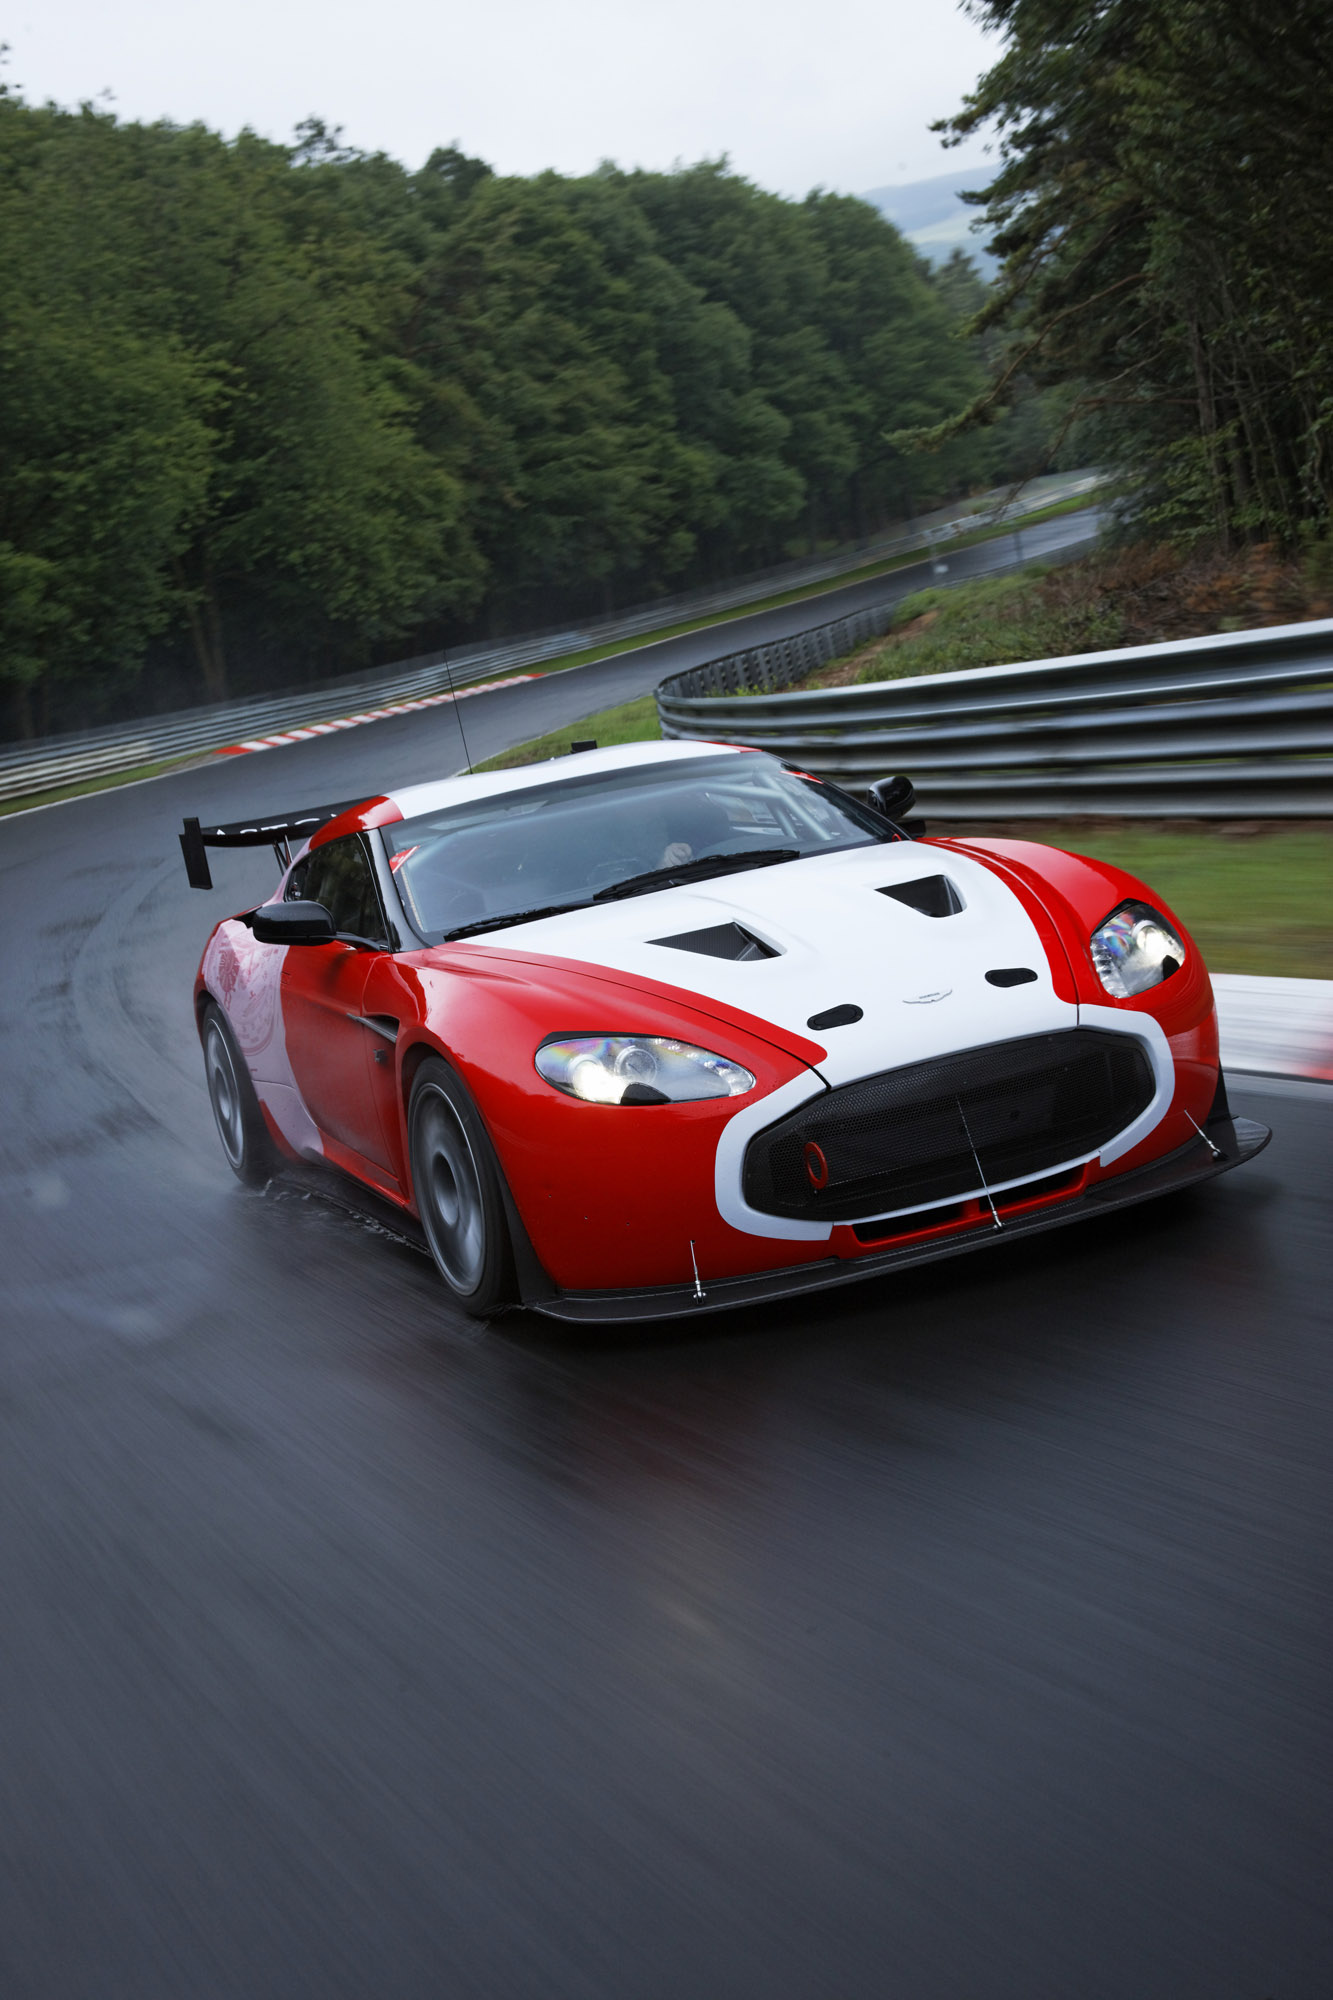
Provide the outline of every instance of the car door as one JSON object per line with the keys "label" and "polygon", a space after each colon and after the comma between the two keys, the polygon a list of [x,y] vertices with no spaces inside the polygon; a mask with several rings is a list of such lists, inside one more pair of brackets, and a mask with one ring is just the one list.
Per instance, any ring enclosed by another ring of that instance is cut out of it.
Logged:
{"label": "car door", "polygon": [[389,936],[364,838],[355,833],[314,848],[292,871],[285,893],[286,900],[315,900],[330,911],[336,930],[366,943],[335,942],[289,947],[282,974],[282,1007],[290,1065],[307,1108],[322,1133],[382,1171],[392,1170],[380,1113],[374,1058],[388,1045],[363,1012],[364,992],[373,967],[389,949]]}

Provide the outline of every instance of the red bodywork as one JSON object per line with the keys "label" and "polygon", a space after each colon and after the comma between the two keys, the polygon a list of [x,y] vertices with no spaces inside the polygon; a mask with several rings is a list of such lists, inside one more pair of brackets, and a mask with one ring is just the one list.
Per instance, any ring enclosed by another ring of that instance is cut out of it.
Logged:
{"label": "red bodywork", "polygon": [[[984,1204],[972,1201],[945,1223],[901,1216],[871,1242],[839,1223],[824,1241],[793,1241],[743,1233],[720,1215],[713,1181],[719,1138],[737,1106],[728,1099],[631,1110],[576,1102],[544,1082],[534,1069],[534,1051],[549,1035],[616,1031],[674,1035],[705,1046],[753,1071],[759,1096],[819,1067],[822,1045],[680,988],[515,948],[461,943],[394,954],[368,952],[337,943],[293,949],[256,946],[242,923],[220,924],[205,952],[195,991],[199,1008],[210,994],[229,1012],[257,1080],[271,1059],[273,1102],[289,1087],[274,1055],[251,1056],[233,1003],[239,966],[253,964],[256,951],[282,951],[281,1006],[292,1082],[319,1136],[314,1150],[402,1207],[412,1209],[406,1116],[413,1076],[425,1055],[441,1054],[458,1070],[475,1099],[535,1256],[555,1286],[577,1292],[686,1283],[695,1264],[705,1280],[786,1268],[834,1257],[854,1260],[896,1243],[959,1235],[990,1222]],[[1014,891],[1037,927],[1061,999],[1155,1018],[1167,1037],[1175,1067],[1175,1096],[1166,1115],[1138,1147],[1105,1169],[1095,1160],[1039,1199],[999,1196],[1001,1214],[1046,1205],[1183,1148],[1208,1118],[1218,1084],[1218,1035],[1211,986],[1202,958],[1175,916],[1143,884],[1113,867],[1026,841],[979,839],[923,843],[980,860]],[[1117,1002],[1102,987],[1088,954],[1089,935],[1119,904],[1135,898],[1156,906],[1188,945],[1182,970],[1142,996]],[[379,799],[323,827],[313,844],[402,817],[391,801]],[[264,1110],[275,1138],[288,1154],[303,1150],[270,1111]],[[365,1021],[397,1023],[393,1043],[366,1032]]]}
{"label": "red bodywork", "polygon": [[[1187,1143],[1192,1131],[1205,1122],[1216,1090],[1219,1068],[1219,1038],[1213,991],[1204,960],[1186,927],[1151,888],[1114,866],[1028,841],[986,838],[973,841],[942,841],[925,843],[958,850],[993,867],[1020,897],[1042,933],[1054,971],[1056,944],[1063,955],[1065,987],[1057,975],[1057,991],[1081,1004],[1150,1015],[1160,1024],[1167,1038],[1176,1068],[1176,1094],[1167,1116],[1140,1147],[1116,1162],[1111,1172],[1122,1173]],[[1142,995],[1118,1001],[1103,988],[1087,949],[1092,932],[1126,900],[1144,901],[1161,913],[1187,946],[1187,957],[1179,972]],[[1050,936],[1038,914],[1039,910],[1050,925]]]}

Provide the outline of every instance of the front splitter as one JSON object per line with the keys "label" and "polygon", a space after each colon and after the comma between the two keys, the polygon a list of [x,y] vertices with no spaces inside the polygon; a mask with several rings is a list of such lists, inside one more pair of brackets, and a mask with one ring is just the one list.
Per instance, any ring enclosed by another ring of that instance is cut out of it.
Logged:
{"label": "front splitter", "polygon": [[954,1257],[1090,1218],[1206,1182],[1257,1156],[1269,1142],[1272,1130],[1258,1122],[1241,1117],[1210,1120],[1207,1140],[1201,1137],[1162,1160],[1104,1182],[1049,1207],[1006,1219],[1000,1229],[984,1225],[945,1239],[886,1248],[852,1259],[829,1258],[813,1263],[739,1277],[689,1284],[610,1291],[564,1292],[530,1301],[531,1309],[562,1321],[591,1325],[680,1319],[803,1295],[836,1286],[857,1283],[931,1261]]}

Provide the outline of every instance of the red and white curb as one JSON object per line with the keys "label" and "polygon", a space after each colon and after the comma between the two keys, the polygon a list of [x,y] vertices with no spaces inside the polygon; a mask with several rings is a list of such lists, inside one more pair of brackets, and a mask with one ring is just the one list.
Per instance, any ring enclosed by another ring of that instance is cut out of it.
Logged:
{"label": "red and white curb", "polygon": [[520,674],[505,678],[389,705],[343,717],[246,740],[219,748],[215,755],[234,755],[250,753],[304,741],[400,715],[434,708],[469,696],[525,683],[539,677],[532,674]]}
{"label": "red and white curb", "polygon": [[1212,980],[1218,1007],[1222,1061],[1225,1069],[1333,1081],[1333,980],[1214,974]]}

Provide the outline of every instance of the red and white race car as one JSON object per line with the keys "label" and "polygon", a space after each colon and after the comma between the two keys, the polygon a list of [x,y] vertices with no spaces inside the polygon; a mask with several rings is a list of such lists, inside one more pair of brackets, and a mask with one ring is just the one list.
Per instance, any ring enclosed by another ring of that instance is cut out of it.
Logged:
{"label": "red and white race car", "polygon": [[211,887],[206,847],[275,843],[285,869],[270,901],[217,927],[205,948],[194,995],[211,1098],[227,1159],[244,1180],[265,1180],[284,1158],[323,1158],[419,1219],[446,1285],[465,1311],[487,1315],[512,1302],[583,1322],[666,1317],[805,1292],[1086,1217],[1203,1180],[1255,1155],[1270,1133],[1228,1112],[1209,974],[1184,928],[1149,889],[1110,866],[1022,840],[918,838],[907,781],[891,779],[859,799],[758,753],[677,741],[584,752],[534,767],[443,780],[346,806],[182,833],[191,883]]}

